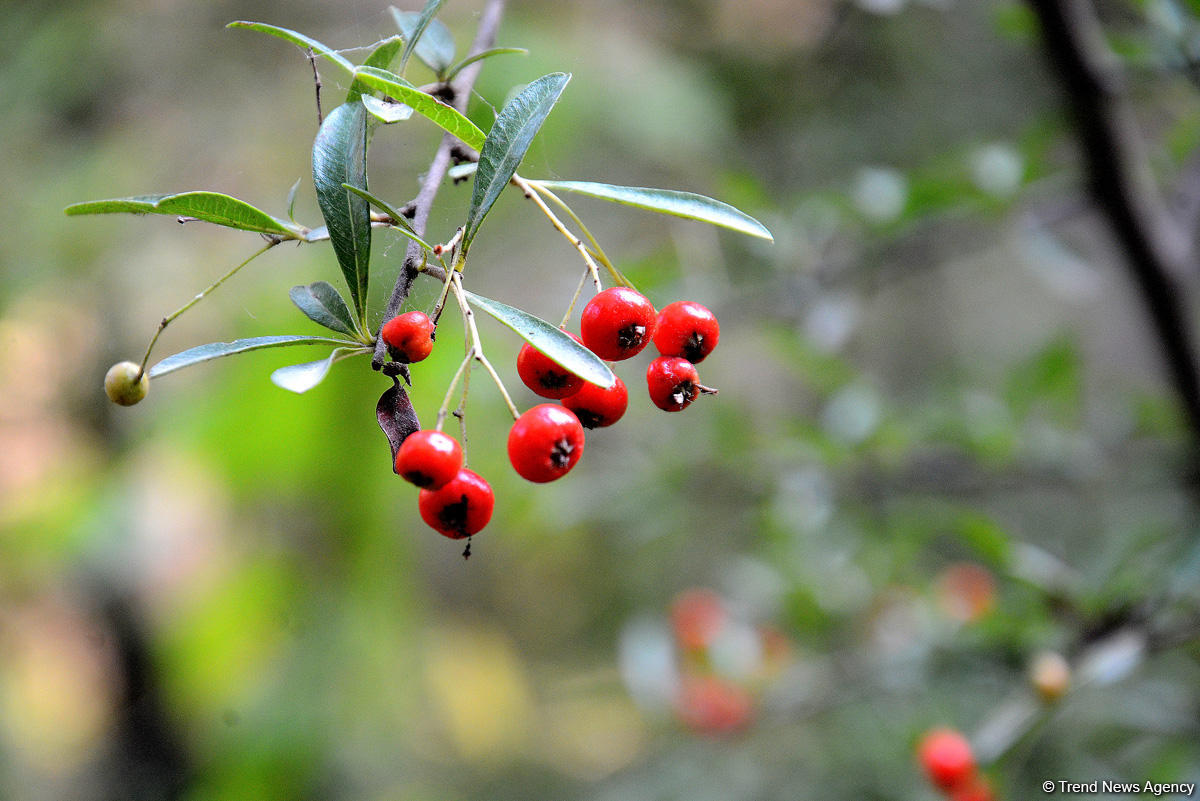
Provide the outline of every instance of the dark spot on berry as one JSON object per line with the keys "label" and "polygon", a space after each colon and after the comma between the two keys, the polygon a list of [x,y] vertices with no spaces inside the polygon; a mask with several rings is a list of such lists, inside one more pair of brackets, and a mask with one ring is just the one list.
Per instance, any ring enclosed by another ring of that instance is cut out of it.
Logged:
{"label": "dark spot on berry", "polygon": [[678,404],[690,404],[696,397],[698,393],[697,387],[693,381],[683,381],[676,385],[673,389],[671,396],[672,400]]}
{"label": "dark spot on berry", "polygon": [[631,324],[619,330],[617,334],[617,341],[619,346],[623,349],[627,350],[636,348],[643,342],[646,332],[646,326],[638,324]]}
{"label": "dark spot on berry", "polygon": [[558,469],[562,469],[568,466],[574,448],[568,439],[564,437],[555,442],[550,454],[551,463]]}
{"label": "dark spot on berry", "polygon": [[705,337],[698,331],[694,331],[683,345],[683,355],[689,361],[694,363],[703,358],[704,352],[704,345]]}
{"label": "dark spot on berry", "polygon": [[538,378],[538,382],[543,388],[551,390],[560,389],[567,386],[570,382],[572,377],[569,373],[554,371],[545,371]]}
{"label": "dark spot on berry", "polygon": [[419,470],[412,470],[403,474],[402,478],[420,488],[428,488],[435,482],[433,477]]}
{"label": "dark spot on berry", "polygon": [[439,513],[438,519],[446,529],[451,530],[461,535],[466,535],[466,530],[469,502],[466,494],[462,494],[459,501],[445,504]]}
{"label": "dark spot on berry", "polygon": [[573,409],[582,426],[587,429],[593,429],[598,427],[603,420],[602,416],[586,409]]}

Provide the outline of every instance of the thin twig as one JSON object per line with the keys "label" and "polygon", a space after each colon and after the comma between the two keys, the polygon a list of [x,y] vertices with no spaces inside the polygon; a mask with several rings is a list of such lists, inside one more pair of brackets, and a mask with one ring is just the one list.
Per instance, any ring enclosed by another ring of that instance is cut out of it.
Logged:
{"label": "thin twig", "polygon": [[[447,133],[443,137],[426,173],[419,192],[411,204],[413,209],[412,226],[418,235],[424,236],[433,202],[452,162],[452,150],[461,143],[457,138]],[[421,247],[414,242],[409,242],[406,257],[386,306],[381,325],[396,315],[409,293],[421,260]],[[468,55],[472,55],[488,49],[494,45],[504,7],[504,0],[488,0],[482,13],[476,35]],[[461,71],[450,86],[454,99],[452,104],[459,112],[464,112],[483,61],[477,61]],[[381,369],[387,352],[382,338],[378,338],[371,366],[377,370]]]}
{"label": "thin twig", "polygon": [[470,339],[468,354],[481,364],[489,374],[498,388],[514,420],[518,419],[520,415],[505,386],[500,376],[484,353],[476,325],[474,313],[467,302],[461,283],[461,273],[453,272],[450,279],[453,292],[465,318]]}
{"label": "thin twig", "polygon": [[[521,190],[527,199],[531,199],[547,217],[555,229],[563,235],[581,255],[591,275],[596,291],[601,291],[602,287],[596,263],[592,258],[588,249],[580,238],[572,233],[566,227],[546,204],[535,189],[526,179],[514,174],[510,182]],[[615,278],[616,272],[609,264],[608,268]]]}
{"label": "thin twig", "polygon": [[317,57],[312,48],[308,48],[307,53],[312,69],[314,80],[316,104],[318,119],[318,128],[323,124],[323,116],[321,102],[321,95],[322,83],[320,79],[317,67]]}
{"label": "thin twig", "polygon": [[161,334],[170,323],[201,301],[205,297],[238,272],[256,258],[284,240],[272,236],[265,245],[193,297],[191,300],[170,314],[162,318],[146,350],[137,375],[134,380],[140,382],[153,349]]}

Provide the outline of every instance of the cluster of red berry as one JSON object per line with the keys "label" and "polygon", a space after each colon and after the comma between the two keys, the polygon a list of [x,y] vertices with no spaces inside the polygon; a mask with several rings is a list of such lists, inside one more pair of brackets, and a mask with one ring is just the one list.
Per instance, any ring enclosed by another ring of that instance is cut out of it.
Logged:
{"label": "cluster of red berry", "polygon": [[987,780],[978,770],[970,744],[960,732],[946,727],[929,731],[918,744],[918,758],[929,780],[952,801],[995,801],[995,796]]}
{"label": "cluster of red berry", "polygon": [[[602,359],[612,362],[634,357],[652,341],[660,354],[648,367],[646,377],[651,402],[665,411],[681,411],[700,394],[716,392],[700,383],[695,364],[703,360],[719,342],[719,324],[711,311],[696,302],[673,302],[657,313],[649,300],[635,290],[619,287],[601,291],[587,304],[581,315],[580,335],[569,336]],[[527,343],[519,352],[516,371],[526,386],[539,396],[562,403],[540,403],[519,416],[510,430],[507,448],[511,464],[522,477],[537,484],[553,481],[567,474],[580,459],[584,446],[584,430],[611,426],[624,415],[628,402],[627,386],[619,377],[610,388],[601,388],[582,379]],[[462,447],[451,437],[437,430],[421,430],[406,438],[396,454],[395,472],[420,488],[419,509],[424,521],[444,536],[456,539],[469,538],[487,525],[494,506],[494,495],[487,481],[463,466]],[[389,320],[380,331],[393,359],[406,364],[424,360],[432,350],[435,325],[425,313],[413,310]]]}

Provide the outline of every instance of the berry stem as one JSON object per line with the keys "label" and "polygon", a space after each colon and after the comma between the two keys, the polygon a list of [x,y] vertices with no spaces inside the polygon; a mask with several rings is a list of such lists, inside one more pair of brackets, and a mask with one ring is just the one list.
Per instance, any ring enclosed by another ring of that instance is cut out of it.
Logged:
{"label": "berry stem", "polygon": [[222,276],[209,286],[196,295],[188,302],[172,313],[162,318],[155,333],[150,341],[140,365],[138,374],[134,379],[135,383],[141,380],[153,349],[159,337],[168,325],[195,305],[257,257],[281,242],[282,239],[274,237],[268,239],[267,244]]}
{"label": "berry stem", "polygon": [[543,211],[555,228],[565,237],[580,254],[588,268],[597,292],[601,291],[603,287],[599,277],[597,266],[588,249],[578,237],[571,233],[542,199],[533,185],[515,173],[510,181],[516,186]]}
{"label": "berry stem", "polygon": [[461,283],[461,273],[453,271],[450,278],[453,292],[466,320],[471,344],[468,350],[468,356],[473,356],[489,373],[499,390],[514,420],[518,419],[520,415],[501,378],[484,353],[476,326],[474,314],[466,300]]}
{"label": "berry stem", "polygon": [[440,432],[443,427],[445,419],[448,413],[450,402],[456,387],[474,356],[473,351],[469,350],[461,362],[450,382],[442,404],[437,415],[435,429]]}
{"label": "berry stem", "polygon": [[572,316],[575,307],[581,295],[589,275],[589,271],[585,270],[578,284],[574,294],[559,325],[559,328],[565,328]]}
{"label": "berry stem", "polygon": [[590,244],[589,253],[593,255],[600,264],[604,265],[615,283],[633,288],[631,284],[615,267],[589,229],[567,203],[537,180],[529,180],[526,182],[540,194],[550,200],[564,212],[578,227]]}

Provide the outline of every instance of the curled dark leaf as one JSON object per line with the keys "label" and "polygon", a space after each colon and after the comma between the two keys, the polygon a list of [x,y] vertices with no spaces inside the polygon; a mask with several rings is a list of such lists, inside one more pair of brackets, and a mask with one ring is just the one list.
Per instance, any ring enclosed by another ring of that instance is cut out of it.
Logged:
{"label": "curled dark leaf", "polygon": [[377,417],[379,424],[389,441],[394,469],[395,456],[402,442],[411,434],[420,429],[420,423],[408,395],[397,379],[393,377],[394,386],[383,393],[377,404]]}

